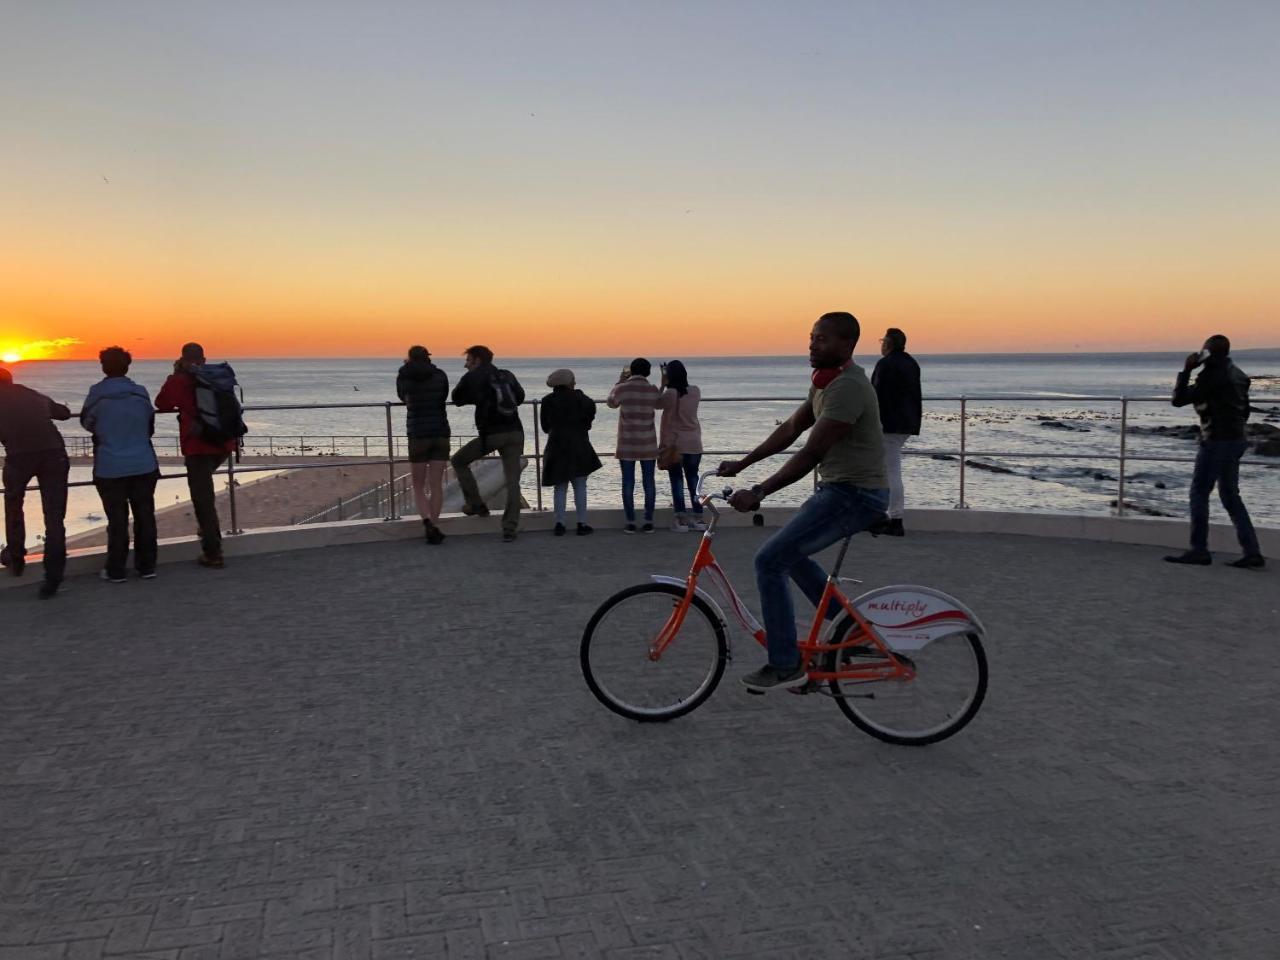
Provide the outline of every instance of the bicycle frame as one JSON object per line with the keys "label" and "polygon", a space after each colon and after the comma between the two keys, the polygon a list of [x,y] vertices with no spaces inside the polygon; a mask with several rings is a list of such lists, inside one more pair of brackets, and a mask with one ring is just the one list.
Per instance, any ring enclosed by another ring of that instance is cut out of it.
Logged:
{"label": "bicycle frame", "polygon": [[[912,680],[916,674],[910,660],[894,653],[839,587],[839,573],[848,545],[846,541],[828,578],[807,637],[798,644],[802,659],[808,666],[808,679],[815,683],[835,679],[845,682],[896,680]],[[654,576],[655,581],[684,587],[685,593],[649,647],[649,660],[657,661],[679,633],[695,596],[703,596],[724,620],[720,606],[699,588],[699,577],[707,574],[741,628],[761,646],[766,646],[765,631],[733,587],[726,573],[715,558],[711,547],[720,515],[712,500],[727,499],[727,494],[702,494],[698,498],[713,516],[701,539],[688,575],[685,579]],[[822,654],[853,647],[872,648],[880,659],[834,671],[817,669],[817,662]],[[833,601],[839,604],[855,625],[846,639],[836,644],[822,642],[824,631],[836,619],[827,620],[823,615]]]}

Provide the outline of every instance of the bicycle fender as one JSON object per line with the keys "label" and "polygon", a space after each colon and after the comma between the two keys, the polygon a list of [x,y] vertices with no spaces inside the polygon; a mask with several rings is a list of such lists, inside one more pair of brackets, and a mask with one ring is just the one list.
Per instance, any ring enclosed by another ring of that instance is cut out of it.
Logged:
{"label": "bicycle fender", "polygon": [[918,650],[937,640],[960,633],[976,633],[981,637],[986,631],[976,615],[957,599],[941,591],[921,585],[899,584],[874,589],[854,599],[852,604],[861,616],[871,623],[884,641],[891,649],[903,652]]}
{"label": "bicycle fender", "polygon": [[[695,595],[705,601],[711,608],[715,615],[727,632],[727,621],[719,605],[715,599],[700,587],[695,587]],[[687,579],[669,576],[657,575],[650,575],[651,582],[675,586],[683,590],[687,588]]]}

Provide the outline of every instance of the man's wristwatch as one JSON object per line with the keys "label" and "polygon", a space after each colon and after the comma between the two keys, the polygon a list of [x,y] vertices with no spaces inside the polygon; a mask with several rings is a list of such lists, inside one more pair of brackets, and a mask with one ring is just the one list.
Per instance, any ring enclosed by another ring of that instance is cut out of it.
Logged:
{"label": "man's wristwatch", "polygon": [[754,494],[757,498],[762,500],[765,495],[762,484],[755,484],[749,488],[749,491]]}

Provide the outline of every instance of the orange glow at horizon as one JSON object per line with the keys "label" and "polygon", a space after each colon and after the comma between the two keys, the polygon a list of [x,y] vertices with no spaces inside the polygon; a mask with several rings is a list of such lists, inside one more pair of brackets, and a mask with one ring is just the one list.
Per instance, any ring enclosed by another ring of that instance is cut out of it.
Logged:
{"label": "orange glow at horizon", "polygon": [[80,359],[76,350],[83,342],[77,337],[68,337],[22,342],[3,336],[3,330],[0,330],[0,363],[13,364],[29,360],[54,359]]}

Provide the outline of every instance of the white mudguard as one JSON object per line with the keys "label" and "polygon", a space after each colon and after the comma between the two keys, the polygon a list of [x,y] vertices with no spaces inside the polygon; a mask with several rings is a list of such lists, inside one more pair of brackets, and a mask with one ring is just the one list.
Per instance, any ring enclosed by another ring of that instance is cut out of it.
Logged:
{"label": "white mudguard", "polygon": [[852,601],[859,614],[873,625],[879,635],[891,649],[905,653],[922,649],[931,642],[960,633],[976,633],[981,636],[985,631],[980,621],[967,607],[950,595],[928,587],[916,585],[892,585],[871,590]]}

